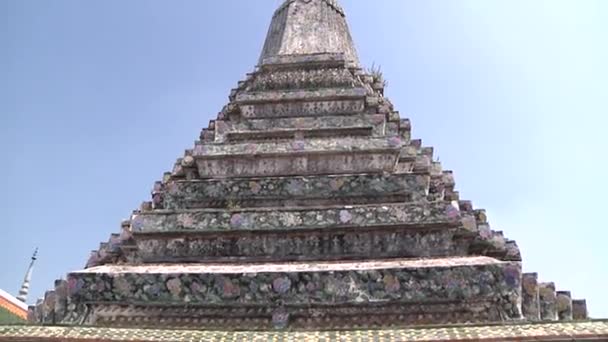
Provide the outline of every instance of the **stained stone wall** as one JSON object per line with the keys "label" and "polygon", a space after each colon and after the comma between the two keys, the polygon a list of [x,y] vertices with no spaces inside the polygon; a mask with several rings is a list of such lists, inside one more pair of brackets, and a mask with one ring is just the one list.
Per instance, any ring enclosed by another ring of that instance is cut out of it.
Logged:
{"label": "stained stone wall", "polygon": [[[449,315],[446,309],[454,305],[467,314],[461,317],[471,317],[477,314],[486,319],[508,318],[512,319],[520,317],[521,289],[521,265],[515,262],[497,262],[490,258],[456,258],[424,261],[346,264],[340,263],[318,263],[295,265],[288,269],[284,265],[232,266],[177,266],[172,268],[103,266],[89,271],[71,274],[67,280],[68,296],[67,301],[71,303],[88,303],[98,310],[103,317],[103,308],[119,303],[137,306],[179,306],[186,302],[190,308],[205,307],[212,311],[231,308],[251,308],[245,317],[262,319],[268,315],[283,312],[287,316],[301,312],[301,307],[315,308],[321,318],[326,317],[334,324],[348,315],[363,310],[359,306],[364,303],[383,303],[383,307],[374,308],[378,314],[390,315],[395,305],[400,305],[410,315],[420,309],[448,321],[460,321],[457,316]],[[75,305],[68,309],[67,317],[73,317],[69,310],[79,310]],[[272,311],[261,311],[254,308],[268,308]],[[227,323],[231,320],[228,314]]]}
{"label": "stained stone wall", "polygon": [[466,238],[462,237],[457,230],[444,228],[430,231],[395,229],[390,230],[366,229],[335,230],[329,231],[317,230],[304,233],[298,232],[287,234],[278,234],[261,232],[252,234],[209,234],[169,237],[162,239],[147,235],[138,236],[136,241],[139,258],[144,262],[198,262],[202,260],[213,261],[255,261],[324,260],[403,257],[420,258],[424,257],[463,256],[468,255],[469,244]]}

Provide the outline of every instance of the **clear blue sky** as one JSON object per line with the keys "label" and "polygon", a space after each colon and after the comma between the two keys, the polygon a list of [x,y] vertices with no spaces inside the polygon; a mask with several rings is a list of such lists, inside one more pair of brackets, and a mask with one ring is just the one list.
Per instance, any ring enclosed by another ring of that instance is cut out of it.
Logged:
{"label": "clear blue sky", "polygon": [[[194,140],[226,102],[229,90],[255,66],[272,13],[280,0],[163,1],[147,0],[56,0],[52,1],[0,0],[0,186],[1,248],[0,288],[17,293],[33,248],[40,246],[40,258],[34,274],[32,301],[53,285],[53,280],[83,266],[91,249],[119,230],[119,222],[148,197],[152,186]],[[526,271],[538,271],[542,280],[555,280],[559,288],[572,290],[574,296],[588,298],[592,315],[608,317],[608,228],[603,216],[608,210],[606,177],[608,138],[608,1],[598,0],[437,0],[417,1],[395,0],[342,0],[364,65],[380,64],[389,83],[387,94],[403,115],[412,119],[414,136],[433,146],[445,168],[454,170],[461,197],[488,211],[492,225],[520,243]]]}

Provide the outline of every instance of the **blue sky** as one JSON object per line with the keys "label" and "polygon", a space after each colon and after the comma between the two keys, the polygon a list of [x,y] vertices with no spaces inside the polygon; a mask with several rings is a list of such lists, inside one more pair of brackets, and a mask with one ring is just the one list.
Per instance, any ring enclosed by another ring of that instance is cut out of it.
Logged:
{"label": "blue sky", "polygon": [[[200,132],[227,101],[228,92],[255,66],[272,13],[280,0],[165,1],[149,0],[58,0],[52,1],[0,0],[0,173],[2,233],[0,288],[16,294],[33,249],[40,246],[40,258],[34,274],[32,301],[50,287],[55,279],[83,266],[90,250],[119,230],[120,221],[148,197],[153,184],[194,141]],[[462,199],[471,199],[477,208],[486,208],[494,228],[517,240],[523,252],[525,270],[539,272],[541,280],[557,282],[559,289],[571,290],[576,298],[587,298],[593,317],[608,317],[608,247],[608,228],[603,218],[608,190],[603,174],[608,168],[606,127],[608,123],[608,0],[436,0],[418,1],[396,0],[342,0],[363,63],[380,65],[389,84],[387,94],[400,112],[413,121],[413,135],[432,147],[446,169],[454,170]]]}

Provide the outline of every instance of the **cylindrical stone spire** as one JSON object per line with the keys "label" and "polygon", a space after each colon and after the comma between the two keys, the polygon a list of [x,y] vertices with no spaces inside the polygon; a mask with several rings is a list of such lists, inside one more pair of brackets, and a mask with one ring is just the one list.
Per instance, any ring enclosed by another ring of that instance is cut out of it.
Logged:
{"label": "cylindrical stone spire", "polygon": [[31,261],[31,262],[26,273],[23,283],[18,295],[17,299],[24,303],[27,301],[27,297],[29,293],[30,284],[32,276],[34,264],[37,259],[37,256],[38,250],[37,248],[32,256]]}

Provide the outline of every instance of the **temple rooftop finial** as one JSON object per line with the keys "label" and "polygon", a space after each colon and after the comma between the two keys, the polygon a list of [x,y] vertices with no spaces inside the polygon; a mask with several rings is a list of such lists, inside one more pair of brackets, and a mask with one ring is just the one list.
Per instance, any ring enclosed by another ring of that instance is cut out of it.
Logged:
{"label": "temple rooftop finial", "polygon": [[17,298],[18,300],[25,303],[27,299],[29,293],[30,283],[31,281],[34,264],[37,259],[38,248],[36,248],[33,255],[32,255],[30,264],[27,271],[21,288],[19,292],[19,294]]}
{"label": "temple rooftop finial", "polygon": [[358,66],[359,62],[357,54],[343,10],[335,0],[286,0],[277,10],[274,15],[269,29],[259,63],[263,65],[274,59],[284,56],[322,54],[342,54],[347,62],[352,65]]}

